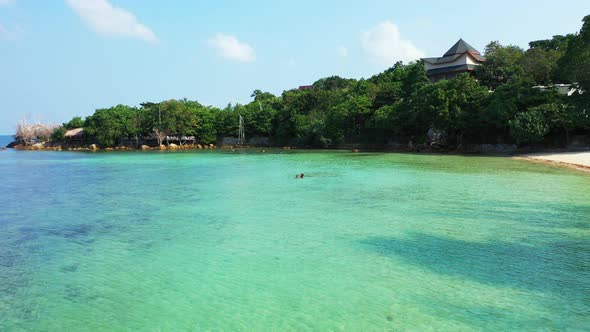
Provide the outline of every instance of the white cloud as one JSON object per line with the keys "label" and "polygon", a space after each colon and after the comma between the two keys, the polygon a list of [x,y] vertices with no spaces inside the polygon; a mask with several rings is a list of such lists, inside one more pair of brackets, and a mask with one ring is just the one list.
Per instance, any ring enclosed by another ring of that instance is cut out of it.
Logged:
{"label": "white cloud", "polygon": [[219,33],[214,37],[209,40],[209,45],[215,49],[220,56],[226,59],[233,60],[241,62],[254,62],[256,59],[256,55],[254,49],[249,45],[245,43],[239,41],[236,37]]}
{"label": "white cloud", "polygon": [[423,52],[418,49],[411,41],[402,39],[399,29],[394,23],[387,21],[381,23],[367,31],[361,32],[361,44],[363,48],[374,61],[384,65],[392,65],[398,61],[408,62],[419,59],[424,56]]}
{"label": "white cloud", "polygon": [[337,51],[338,51],[338,55],[342,57],[347,57],[348,55],[348,49],[345,47],[339,47]]}
{"label": "white cloud", "polygon": [[66,2],[83,20],[88,25],[96,32],[105,36],[119,36],[137,38],[152,43],[157,43],[159,40],[152,30],[138,21],[134,14],[122,8],[116,7],[112,5],[106,0],[66,0]]}

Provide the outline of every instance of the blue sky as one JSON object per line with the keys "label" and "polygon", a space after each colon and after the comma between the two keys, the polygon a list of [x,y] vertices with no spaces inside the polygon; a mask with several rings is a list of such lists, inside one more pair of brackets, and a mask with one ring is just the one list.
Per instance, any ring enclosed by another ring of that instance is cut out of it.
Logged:
{"label": "blue sky", "polygon": [[368,77],[387,68],[398,60],[408,61],[421,56],[440,56],[460,37],[482,51],[490,40],[526,47],[529,41],[578,31],[584,15],[590,14],[590,0],[485,1],[397,1],[391,0],[339,1],[276,1],[101,0],[0,0],[0,134],[11,134],[17,121],[27,116],[36,121],[61,123],[76,115],[89,116],[95,109],[120,104],[137,105],[142,102],[185,97],[221,107],[230,102],[249,102],[252,90],[259,89],[279,94],[284,90],[311,83],[322,77],[333,75],[356,78]]}

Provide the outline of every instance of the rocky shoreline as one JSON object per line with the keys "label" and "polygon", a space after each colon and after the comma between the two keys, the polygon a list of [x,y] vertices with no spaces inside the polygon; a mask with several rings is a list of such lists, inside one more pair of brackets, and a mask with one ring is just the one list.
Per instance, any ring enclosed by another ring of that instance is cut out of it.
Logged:
{"label": "rocky shoreline", "polygon": [[[586,150],[562,151],[558,153],[539,152],[526,149],[519,149],[514,145],[495,144],[497,145],[486,144],[463,146],[451,148],[425,144],[413,145],[390,145],[383,147],[369,147],[358,144],[347,144],[331,148],[337,150],[347,150],[355,153],[366,152],[416,153],[460,155],[481,155],[510,157],[516,159],[565,166],[590,171],[590,152]],[[58,142],[44,142],[27,145],[13,142],[0,150],[0,152],[9,148],[27,151],[71,151],[86,152],[161,151],[180,151],[220,149],[224,150],[247,149],[277,149],[288,150],[300,148],[305,149],[315,149],[310,147],[274,146],[276,147],[266,146],[245,145],[247,146],[204,144],[188,144],[178,145],[173,143],[156,146],[146,144],[138,146],[120,145],[116,147],[102,147],[95,143],[91,144]],[[570,154],[584,154],[584,161],[566,159]],[[565,160],[560,156],[566,156]]]}
{"label": "rocky shoreline", "polygon": [[[113,151],[170,151],[193,150],[220,149],[230,150],[237,149],[264,148],[270,148],[286,150],[294,149],[298,148],[324,150],[312,147],[276,146],[238,145],[223,145],[219,146],[212,144],[188,144],[178,145],[173,143],[166,145],[152,146],[154,145],[141,145],[137,147],[122,144],[116,147],[102,147],[95,143],[89,144],[54,142],[43,142],[28,145],[14,142],[6,146],[15,150],[36,151],[74,151],[91,152],[104,151],[108,152]],[[500,155],[509,155],[513,150],[512,148],[499,145],[491,148],[487,145],[483,146],[452,148],[426,144],[408,145],[368,146],[363,146],[359,144],[345,144],[329,148],[335,150],[348,150],[356,153],[363,152],[388,152],[411,153],[430,153],[453,154],[477,154]]]}
{"label": "rocky shoreline", "polygon": [[213,144],[187,144],[181,145],[173,144],[156,146],[142,145],[138,148],[132,147],[133,146],[122,145],[115,147],[102,147],[97,144],[78,144],[56,143],[37,143],[29,145],[21,144],[13,142],[6,147],[9,148],[13,148],[16,150],[41,151],[85,151],[89,152],[104,151],[141,151],[156,150],[160,151],[169,150],[191,150],[214,149],[218,148]]}

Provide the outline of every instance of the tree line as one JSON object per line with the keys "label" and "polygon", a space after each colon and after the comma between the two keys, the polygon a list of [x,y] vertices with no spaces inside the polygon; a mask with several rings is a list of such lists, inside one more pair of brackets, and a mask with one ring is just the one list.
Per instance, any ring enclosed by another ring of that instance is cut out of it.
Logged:
{"label": "tree line", "polygon": [[[275,144],[290,144],[314,147],[331,147],[342,143],[363,142],[382,144],[388,142],[401,142],[428,143],[428,133],[434,131],[444,136],[445,144],[453,146],[475,143],[568,144],[572,133],[588,134],[590,130],[590,15],[584,18],[581,30],[577,33],[530,42],[527,50],[493,41],[485,49],[486,62],[477,68],[474,75],[464,74],[455,79],[430,83],[422,61],[406,64],[399,62],[385,71],[367,79],[347,79],[336,76],[320,79],[307,89],[296,89],[285,91],[279,96],[257,90],[252,93],[253,100],[247,104],[230,104],[223,109],[205,105],[185,99],[143,103],[138,107],[122,105],[96,110],[94,114],[84,119],[76,117],[53,132],[53,139],[60,140],[67,129],[83,127],[85,135],[95,139],[104,146],[115,146],[123,140],[134,140],[138,142],[146,137],[152,137],[160,143],[168,136],[194,137],[197,141],[207,144],[215,142],[218,136],[236,136],[238,132],[238,117],[243,116],[246,135],[270,137]],[[560,94],[554,89],[543,90],[534,87],[540,85],[549,86],[555,83],[572,83],[578,89],[570,97]]]}

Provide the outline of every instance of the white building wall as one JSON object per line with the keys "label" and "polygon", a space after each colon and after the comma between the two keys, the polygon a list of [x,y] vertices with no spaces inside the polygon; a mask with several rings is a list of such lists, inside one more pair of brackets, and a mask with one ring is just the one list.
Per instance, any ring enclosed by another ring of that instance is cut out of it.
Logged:
{"label": "white building wall", "polygon": [[477,63],[476,63],[472,57],[467,55],[468,54],[464,54],[453,62],[449,62],[440,64],[431,64],[427,62],[425,62],[425,66],[427,70],[442,68],[450,67],[468,64],[475,65],[479,64]]}

